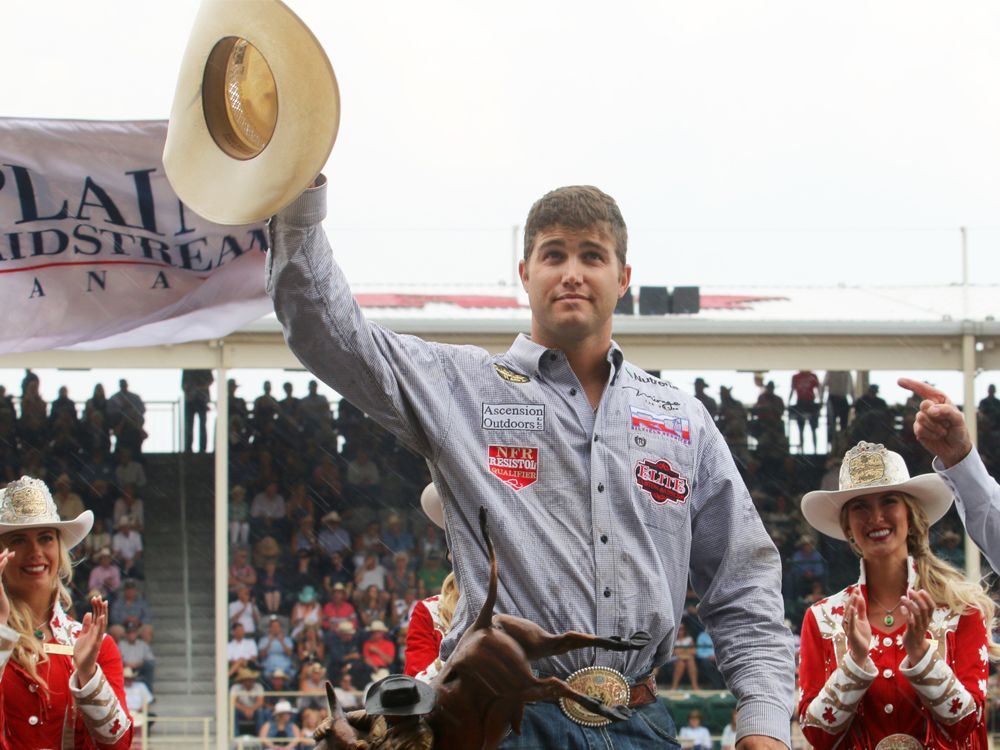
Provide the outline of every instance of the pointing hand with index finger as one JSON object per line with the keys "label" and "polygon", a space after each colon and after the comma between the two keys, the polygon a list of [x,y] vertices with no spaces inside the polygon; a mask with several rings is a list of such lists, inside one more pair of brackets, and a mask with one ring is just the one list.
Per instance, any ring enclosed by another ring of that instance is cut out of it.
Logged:
{"label": "pointing hand with index finger", "polygon": [[915,435],[923,447],[938,457],[948,469],[962,460],[972,449],[971,439],[962,414],[944,393],[929,384],[906,378],[900,378],[897,383],[923,399],[915,419],[914,428]]}

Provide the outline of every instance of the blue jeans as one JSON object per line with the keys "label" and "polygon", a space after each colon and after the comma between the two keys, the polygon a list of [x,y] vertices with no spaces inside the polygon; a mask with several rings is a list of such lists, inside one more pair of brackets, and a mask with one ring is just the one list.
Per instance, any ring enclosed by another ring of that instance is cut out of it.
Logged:
{"label": "blue jeans", "polygon": [[629,721],[615,722],[600,728],[584,727],[573,722],[563,713],[557,704],[549,703],[530,704],[525,708],[521,736],[511,733],[500,745],[501,750],[642,750],[653,748],[680,749],[675,724],[664,703],[659,701],[652,704],[635,708],[633,715]]}

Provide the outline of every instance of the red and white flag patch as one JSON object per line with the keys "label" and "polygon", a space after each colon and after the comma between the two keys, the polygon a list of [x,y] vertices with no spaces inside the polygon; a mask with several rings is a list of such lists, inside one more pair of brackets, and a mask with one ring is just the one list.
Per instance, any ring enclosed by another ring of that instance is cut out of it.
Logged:
{"label": "red and white flag patch", "polygon": [[648,493],[657,504],[663,504],[669,502],[676,504],[681,504],[685,502],[690,490],[690,484],[687,478],[675,471],[666,460],[652,460],[646,459],[637,463],[635,469],[636,482],[641,489]]}
{"label": "red and white flag patch", "polygon": [[488,445],[488,463],[489,471],[495,476],[515,490],[520,490],[536,482],[538,477],[539,448],[531,447]]}

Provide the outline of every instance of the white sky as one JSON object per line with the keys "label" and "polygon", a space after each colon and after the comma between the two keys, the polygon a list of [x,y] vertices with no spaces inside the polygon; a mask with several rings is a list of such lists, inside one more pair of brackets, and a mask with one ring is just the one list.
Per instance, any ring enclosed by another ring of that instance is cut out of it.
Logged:
{"label": "white sky", "polygon": [[[292,0],[289,4],[319,37],[338,75],[343,107],[340,135],[326,170],[332,183],[329,226],[343,262],[354,284],[423,282],[492,283],[511,280],[512,227],[521,224],[533,199],[558,184],[593,183],[617,197],[631,231],[631,255],[637,284],[870,284],[959,282],[961,276],[959,226],[968,226],[972,281],[1000,284],[1000,5],[986,0],[807,3],[795,0],[708,2],[509,2],[498,5],[452,2],[333,3],[328,0]],[[177,71],[198,5],[196,0],[161,2],[39,0],[5,4],[0,64],[5,72],[2,115],[113,119],[168,117]]]}
{"label": "white sky", "polygon": [[[617,198],[630,229],[635,284],[753,285],[936,284],[961,281],[959,226],[968,226],[971,282],[1000,284],[1000,4],[985,0],[804,3],[799,0],[676,2],[406,2],[336,3],[329,0],[291,0],[290,5],[319,37],[337,73],[343,105],[340,134],[326,169],[331,185],[328,225],[341,261],[355,285],[424,283],[493,284],[512,280],[512,232],[536,197],[559,184],[594,183]],[[0,61],[4,81],[1,116],[164,120],[169,114],[179,62],[199,3],[194,0],[162,2],[37,0],[5,3]],[[0,372],[0,381],[16,387],[21,375]]]}

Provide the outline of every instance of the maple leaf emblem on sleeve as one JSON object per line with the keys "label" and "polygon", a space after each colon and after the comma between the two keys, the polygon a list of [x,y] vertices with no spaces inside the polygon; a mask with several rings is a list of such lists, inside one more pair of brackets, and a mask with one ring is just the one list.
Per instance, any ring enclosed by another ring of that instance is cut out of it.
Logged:
{"label": "maple leaf emblem on sleeve", "polygon": [[829,724],[833,724],[835,720],[835,715],[831,707],[827,706],[822,715],[823,720]]}
{"label": "maple leaf emblem on sleeve", "polygon": [[954,698],[951,702],[949,708],[950,713],[957,714],[961,707],[962,701],[958,698]]}

